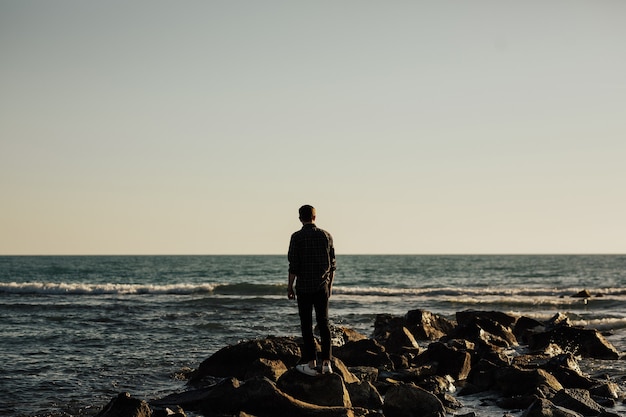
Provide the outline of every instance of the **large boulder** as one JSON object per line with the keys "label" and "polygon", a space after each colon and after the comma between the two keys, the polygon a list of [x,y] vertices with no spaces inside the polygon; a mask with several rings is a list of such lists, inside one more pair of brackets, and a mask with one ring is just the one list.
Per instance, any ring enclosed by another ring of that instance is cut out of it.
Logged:
{"label": "large boulder", "polygon": [[282,375],[277,382],[277,387],[283,392],[299,400],[309,403],[321,406],[338,406],[348,408],[352,406],[348,391],[341,377],[337,373],[322,375],[312,377],[304,375],[295,369],[291,369]]}
{"label": "large boulder", "polygon": [[273,382],[266,378],[254,378],[240,384],[234,380],[228,380],[214,388],[200,406],[200,412],[207,417],[221,417],[225,415],[237,415],[242,412],[257,416],[290,417],[296,416],[305,417],[354,417],[354,410],[343,407],[331,407],[314,405],[297,399],[279,390]]}
{"label": "large boulder", "polygon": [[269,337],[262,339],[258,339],[241,342],[235,345],[224,347],[208,358],[201,363],[197,371],[191,377],[189,382],[192,384],[199,382],[204,378],[208,376],[221,377],[234,377],[241,380],[245,379],[246,375],[251,368],[260,366],[258,362],[260,358],[271,360],[281,360],[286,367],[293,367],[299,362],[301,355],[300,347],[294,338],[282,337]]}
{"label": "large boulder", "polygon": [[446,413],[446,409],[437,396],[421,388],[411,384],[398,384],[388,389],[385,395],[383,410],[385,417],[412,417],[416,416],[425,417],[445,417]]}

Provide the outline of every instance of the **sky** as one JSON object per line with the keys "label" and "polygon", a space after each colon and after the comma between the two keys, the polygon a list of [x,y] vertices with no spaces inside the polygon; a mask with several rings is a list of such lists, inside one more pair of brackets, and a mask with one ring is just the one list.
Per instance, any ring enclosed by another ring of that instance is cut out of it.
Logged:
{"label": "sky", "polygon": [[290,234],[299,229],[297,208],[305,203],[317,207],[317,225],[332,233],[337,254],[461,254],[626,253],[626,24],[626,2],[617,0],[340,1],[67,1],[0,0],[0,255],[215,254],[286,254]]}

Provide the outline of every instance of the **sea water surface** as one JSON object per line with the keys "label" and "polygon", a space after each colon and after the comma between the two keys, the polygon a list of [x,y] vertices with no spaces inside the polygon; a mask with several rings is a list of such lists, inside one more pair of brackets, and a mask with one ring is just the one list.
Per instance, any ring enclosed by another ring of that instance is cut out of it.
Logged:
{"label": "sea water surface", "polygon": [[[116,394],[125,391],[148,401],[186,388],[180,374],[187,368],[196,368],[200,362],[224,346],[243,340],[268,336],[299,336],[299,323],[295,302],[286,298],[287,265],[285,256],[6,256],[0,257],[0,416],[92,416]],[[626,255],[533,255],[489,256],[339,255],[336,281],[329,311],[332,323],[351,327],[370,336],[377,313],[401,315],[412,309],[425,309],[453,319],[455,312],[468,309],[495,310],[542,319],[564,312],[574,324],[600,329],[621,352],[626,351]],[[580,363],[588,374],[607,373],[625,389],[626,361],[585,361]],[[474,411],[480,416],[501,417],[503,409],[480,406],[481,398],[459,398],[466,406],[460,413]],[[570,297],[585,288],[594,296],[587,300]],[[621,405],[614,412],[626,414]]]}

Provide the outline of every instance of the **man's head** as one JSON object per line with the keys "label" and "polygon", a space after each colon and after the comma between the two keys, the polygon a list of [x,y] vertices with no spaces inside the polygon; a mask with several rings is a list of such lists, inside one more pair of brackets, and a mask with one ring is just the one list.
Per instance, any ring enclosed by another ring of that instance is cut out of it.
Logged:
{"label": "man's head", "polygon": [[299,218],[301,222],[305,223],[309,223],[314,221],[316,216],[316,211],[314,207],[310,205],[303,205],[299,210]]}

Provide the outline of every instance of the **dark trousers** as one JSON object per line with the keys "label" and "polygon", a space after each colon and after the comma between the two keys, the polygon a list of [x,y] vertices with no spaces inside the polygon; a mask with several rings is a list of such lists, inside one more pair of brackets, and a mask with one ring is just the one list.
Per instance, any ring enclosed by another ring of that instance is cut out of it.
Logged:
{"label": "dark trousers", "polygon": [[330,360],[331,356],[331,337],[328,317],[329,295],[328,286],[325,285],[324,288],[317,292],[308,294],[297,294],[297,301],[303,339],[303,345],[302,360],[305,362],[316,360],[316,352],[313,331],[312,313],[315,309],[316,320],[321,339],[321,360]]}

